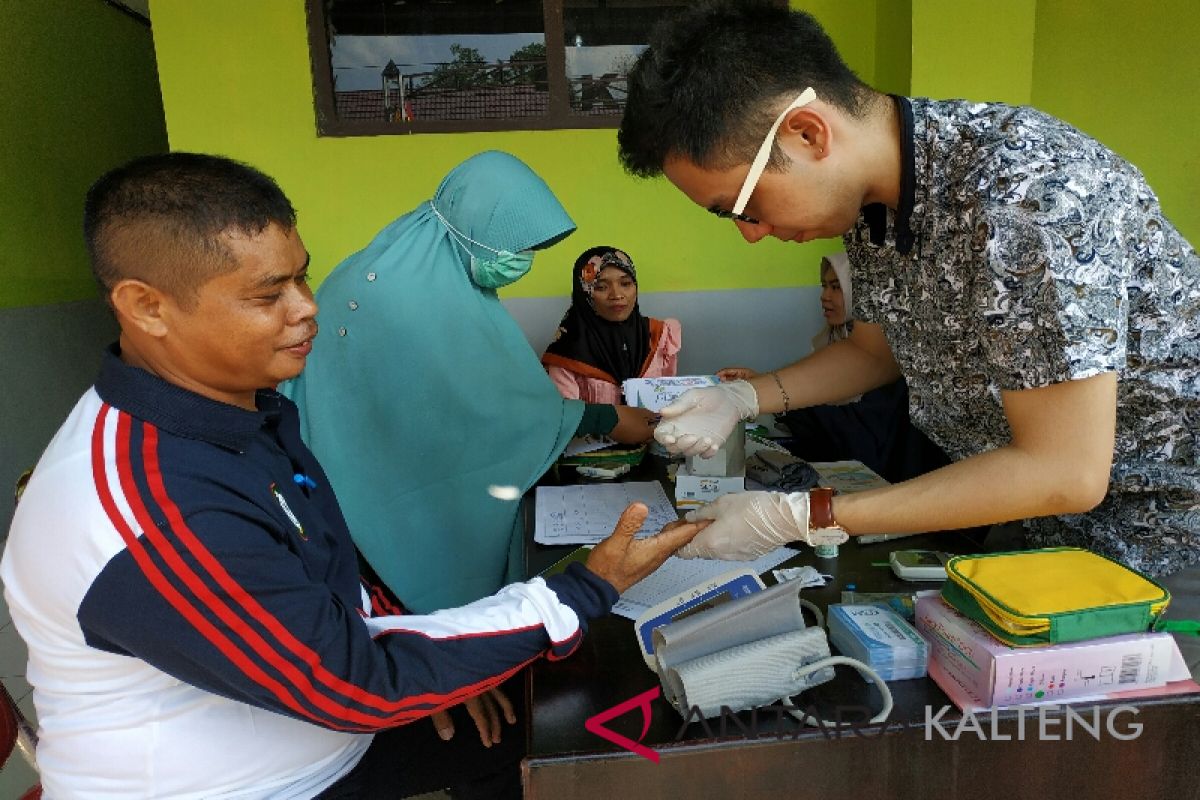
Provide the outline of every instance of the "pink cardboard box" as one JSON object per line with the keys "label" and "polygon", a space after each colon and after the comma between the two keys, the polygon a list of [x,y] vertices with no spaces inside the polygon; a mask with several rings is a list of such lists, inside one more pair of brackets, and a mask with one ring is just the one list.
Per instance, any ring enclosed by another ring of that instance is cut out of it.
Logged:
{"label": "pink cardboard box", "polygon": [[1189,679],[1191,675],[1170,633],[1130,634],[1035,648],[1015,648],[1001,643],[974,622],[947,605],[936,595],[919,596],[916,606],[916,628],[930,642],[930,674],[940,683],[953,680],[955,691],[942,687],[952,697],[966,693],[971,704],[982,708],[1051,702],[1164,686],[1167,682]]}

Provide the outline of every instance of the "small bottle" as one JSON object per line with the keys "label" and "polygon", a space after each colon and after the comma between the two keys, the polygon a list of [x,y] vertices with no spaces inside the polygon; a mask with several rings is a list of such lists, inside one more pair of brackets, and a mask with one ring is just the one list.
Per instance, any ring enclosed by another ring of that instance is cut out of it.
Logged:
{"label": "small bottle", "polygon": [[814,546],[814,550],[816,557],[826,559],[838,557],[838,545],[834,544],[818,544]]}

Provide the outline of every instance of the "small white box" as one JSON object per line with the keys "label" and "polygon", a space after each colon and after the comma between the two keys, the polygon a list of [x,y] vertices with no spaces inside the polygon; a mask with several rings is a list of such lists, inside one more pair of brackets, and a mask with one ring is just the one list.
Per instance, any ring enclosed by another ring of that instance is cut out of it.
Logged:
{"label": "small white box", "polygon": [[691,509],[699,507],[725,494],[745,491],[745,475],[727,476],[709,476],[695,475],[688,471],[686,466],[681,466],[676,474],[675,505],[678,509]]}
{"label": "small white box", "polygon": [[693,476],[714,477],[744,476],[746,470],[745,423],[739,421],[713,457],[709,458],[698,456],[688,457],[685,463],[686,470]]}
{"label": "small white box", "polygon": [[1170,633],[1128,634],[1040,647],[1014,648],[999,642],[975,622],[944,603],[935,593],[919,596],[916,606],[916,628],[930,642],[930,674],[940,683],[939,677],[956,682],[957,687],[942,687],[952,697],[965,694],[972,707],[983,708],[1061,701],[1115,692],[1163,686],[1167,682],[1190,677]]}

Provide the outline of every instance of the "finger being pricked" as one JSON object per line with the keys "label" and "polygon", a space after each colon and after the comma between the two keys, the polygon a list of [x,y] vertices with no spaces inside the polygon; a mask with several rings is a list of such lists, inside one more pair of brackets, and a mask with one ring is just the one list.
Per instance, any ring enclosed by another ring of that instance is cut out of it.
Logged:
{"label": "finger being pricked", "polygon": [[643,503],[635,502],[629,504],[620,516],[612,534],[609,538],[626,547],[632,542],[645,523],[649,513],[648,507]]}
{"label": "finger being pricked", "polygon": [[702,520],[690,521],[686,519],[679,519],[664,526],[660,533],[652,537],[642,540],[647,546],[656,545],[661,549],[667,550],[667,557],[689,543],[698,534],[711,524],[713,520]]}
{"label": "finger being pricked", "polygon": [[655,570],[676,550],[692,539],[708,523],[691,523],[684,521],[669,524],[657,535],[641,539],[633,538],[644,523],[648,510],[643,504],[633,503],[624,511],[612,535],[597,545],[589,556],[586,566],[614,586],[618,592],[622,592]]}
{"label": "finger being pricked", "polygon": [[636,540],[631,545],[625,561],[630,585],[638,582],[654,571],[673,554],[693,540],[712,521],[689,522],[685,520],[680,520],[665,525],[662,531],[654,536]]}
{"label": "finger being pricked", "polygon": [[696,529],[688,533],[688,540],[679,546],[681,547],[687,544],[697,534],[713,522],[715,518],[692,519],[688,518],[682,518],[665,525],[656,537],[675,531],[685,526],[690,526]]}

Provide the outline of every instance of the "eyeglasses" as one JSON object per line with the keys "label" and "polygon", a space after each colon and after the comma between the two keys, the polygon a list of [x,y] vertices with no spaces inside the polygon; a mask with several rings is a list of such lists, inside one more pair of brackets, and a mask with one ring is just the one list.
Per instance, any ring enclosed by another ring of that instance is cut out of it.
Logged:
{"label": "eyeglasses", "polygon": [[729,219],[750,224],[759,224],[759,220],[740,213],[736,213],[722,209],[715,205],[705,209],[709,212],[722,219]]}
{"label": "eyeglasses", "polygon": [[708,211],[723,219],[730,219],[751,224],[758,224],[759,220],[746,216],[743,212],[765,169],[777,131],[788,113],[811,103],[816,99],[816,92],[809,86],[787,107],[779,115],[769,130],[751,164],[750,169],[744,181],[732,211],[726,211],[715,206],[708,208]]}

